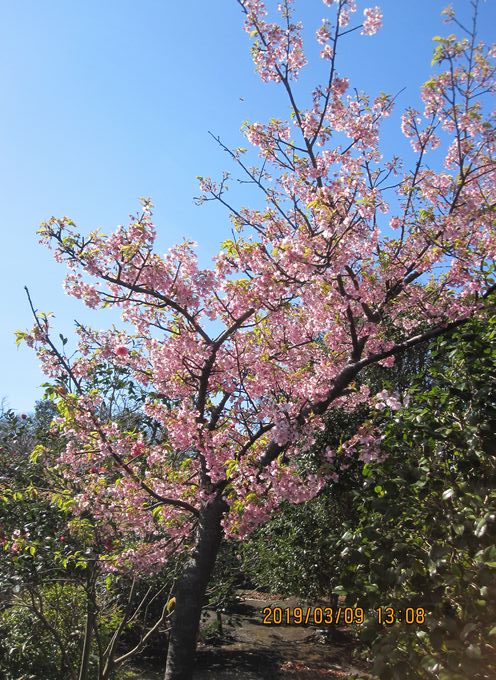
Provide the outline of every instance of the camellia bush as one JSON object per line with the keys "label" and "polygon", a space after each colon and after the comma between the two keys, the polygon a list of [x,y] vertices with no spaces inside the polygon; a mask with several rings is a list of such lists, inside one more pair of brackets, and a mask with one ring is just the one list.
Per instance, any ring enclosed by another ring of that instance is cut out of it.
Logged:
{"label": "camellia bush", "polygon": [[[454,680],[491,678],[496,670],[495,582],[496,566],[496,438],[496,318],[492,317],[471,322],[448,338],[438,339],[425,356],[425,369],[416,375],[410,371],[410,386],[400,392],[405,406],[399,411],[369,409],[362,419],[371,418],[383,433],[381,447],[386,455],[385,460],[359,465],[354,461],[337,483],[304,506],[291,506],[258,529],[243,546],[245,562],[256,584],[279,593],[314,599],[333,593],[345,597],[346,605],[367,611],[363,625],[357,626],[357,650],[372,660],[372,670],[380,679],[435,678]],[[387,377],[398,385],[400,376],[393,374]],[[343,414],[343,429],[350,425]]]}
{"label": "camellia bush", "polygon": [[[390,607],[401,621],[392,625],[378,625],[373,616],[360,634],[372,644],[374,670],[381,679],[436,678],[443,680],[481,680],[493,677],[496,671],[496,464],[496,317],[490,316],[482,321],[472,322],[451,337],[437,341],[429,369],[422,380],[415,379],[409,392],[410,402],[395,418],[383,419],[383,449],[387,455],[384,461],[364,467],[362,488],[350,494],[349,500],[354,509],[354,521],[343,522],[343,533],[336,542],[341,560],[335,577],[349,601],[371,608]],[[413,612],[419,612],[414,625],[410,624]],[[410,622],[405,614],[408,608],[410,613]]]}
{"label": "camellia bush", "polygon": [[[265,204],[260,210],[229,205],[226,195],[228,175],[218,182],[202,177],[200,201],[218,200],[228,208],[234,227],[234,239],[225,242],[210,269],[200,269],[191,243],[183,242],[162,256],[154,252],[155,231],[151,203],[145,199],[140,214],[108,236],[96,230],[84,236],[68,217],[52,218],[41,226],[41,239],[68,268],[66,291],[91,307],[114,306],[121,310],[126,330],[95,331],[79,326],[79,352],[69,359],[50,333],[48,319],[35,311],[35,327],[23,337],[37,351],[47,375],[57,384],[58,426],[68,441],[59,461],[67,476],[86,480],[74,504],[142,537],[121,559],[141,570],[155,570],[177,549],[190,550],[190,559],[177,583],[165,679],[186,680],[192,677],[198,626],[204,597],[223,535],[242,538],[273,515],[284,502],[302,503],[335,479],[336,450],[324,448],[316,472],[304,473],[297,460],[312,448],[333,409],[355,410],[363,403],[399,408],[398,398],[384,390],[378,395],[356,381],[361,371],[372,365],[389,366],[408,349],[460,327],[490,301],[494,288],[495,127],[487,102],[494,90],[494,49],[477,43],[475,22],[478,6],[474,1],[474,23],[459,36],[437,37],[432,78],[422,86],[423,110],[406,109],[400,123],[416,157],[412,167],[405,167],[398,158],[382,159],[380,146],[381,122],[393,112],[394,98],[383,94],[373,99],[352,87],[337,58],[339,44],[361,32],[366,39],[381,27],[380,8],[365,8],[360,24],[355,0],[324,0],[325,18],[317,34],[325,80],[312,91],[309,105],[299,101],[293,84],[306,64],[301,25],[294,17],[293,1],[282,0],[271,20],[261,0],[238,0],[252,44],[253,61],[262,80],[278,84],[289,98],[289,119],[245,125],[246,138],[261,156],[258,169],[245,161],[244,149],[227,149],[245,179],[259,188]],[[125,368],[143,393],[143,412],[164,433],[158,443],[138,429],[120,427],[103,394],[92,386],[101,362]],[[369,425],[359,428],[343,446],[366,463],[381,457],[380,435]],[[451,9],[445,19],[459,23]]]}

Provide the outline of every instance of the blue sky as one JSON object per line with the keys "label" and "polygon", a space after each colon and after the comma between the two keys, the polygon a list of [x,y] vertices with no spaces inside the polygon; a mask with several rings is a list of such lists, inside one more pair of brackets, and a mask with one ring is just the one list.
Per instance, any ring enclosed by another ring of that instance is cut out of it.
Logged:
{"label": "blue sky", "polygon": [[[239,8],[235,0],[181,0],[84,0],[20,0],[16,2],[0,1],[0,171],[1,315],[0,350],[2,379],[0,393],[15,410],[28,411],[42,394],[39,385],[44,380],[33,352],[24,347],[16,349],[13,331],[31,326],[31,317],[22,286],[28,285],[37,308],[55,313],[57,330],[70,335],[73,318],[103,329],[115,320],[109,312],[92,313],[62,292],[63,270],[37,242],[36,229],[41,221],[53,215],[70,215],[84,232],[97,227],[109,232],[137,209],[139,196],[150,196],[156,206],[155,217],[159,232],[158,251],[163,251],[186,236],[198,241],[200,258],[205,265],[231,231],[226,212],[211,204],[196,208],[192,199],[198,193],[196,175],[219,176],[223,169],[230,169],[228,159],[208,135],[209,129],[231,146],[242,145],[239,129],[244,120],[262,120],[287,114],[287,106],[276,85],[263,85],[255,75]],[[438,0],[377,0],[384,12],[384,29],[374,37],[351,36],[340,53],[339,72],[352,77],[353,84],[376,95],[380,90],[394,93],[405,87],[392,120],[388,124],[384,147],[385,154],[409,149],[398,131],[401,109],[418,102],[418,86],[429,77],[433,35],[453,32],[441,22],[440,12],[446,3]],[[310,37],[328,11],[320,0],[296,0]],[[496,2],[482,2],[481,36],[488,41],[495,38]],[[297,90],[303,95],[320,80],[318,59],[308,65]],[[454,4],[466,18],[469,0],[460,0]]]}

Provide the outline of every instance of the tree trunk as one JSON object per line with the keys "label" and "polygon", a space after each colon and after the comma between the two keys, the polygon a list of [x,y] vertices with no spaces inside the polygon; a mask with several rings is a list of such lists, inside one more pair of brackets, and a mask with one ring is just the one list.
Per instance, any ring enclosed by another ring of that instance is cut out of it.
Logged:
{"label": "tree trunk", "polygon": [[200,619],[206,590],[211,576],[222,538],[221,518],[228,507],[220,494],[201,511],[196,546],[194,551],[176,587],[174,595],[176,599],[169,642],[165,675],[164,680],[192,680],[195,664],[195,656]]}
{"label": "tree trunk", "polygon": [[87,680],[89,672],[90,657],[96,619],[95,594],[95,578],[96,570],[92,568],[88,575],[87,580],[86,594],[87,600],[87,611],[86,616],[85,629],[79,674],[79,680]]}

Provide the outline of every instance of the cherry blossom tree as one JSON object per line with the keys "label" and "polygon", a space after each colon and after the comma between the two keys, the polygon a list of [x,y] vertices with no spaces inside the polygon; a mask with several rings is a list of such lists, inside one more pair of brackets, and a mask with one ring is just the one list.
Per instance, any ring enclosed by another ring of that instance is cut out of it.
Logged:
{"label": "cherry blossom tree", "polygon": [[[299,464],[301,453],[312,448],[331,408],[352,410],[365,401],[380,408],[399,409],[401,404],[393,393],[373,394],[356,380],[361,371],[372,364],[390,366],[405,350],[456,328],[489,304],[494,287],[496,167],[494,115],[487,109],[494,87],[496,49],[477,42],[478,0],[473,0],[473,23],[466,28],[448,7],[444,20],[455,24],[463,37],[436,38],[432,78],[422,86],[423,111],[406,109],[400,123],[416,157],[411,169],[398,158],[383,159],[380,144],[381,122],[393,112],[394,97],[382,94],[374,99],[352,88],[345,74],[338,69],[338,44],[356,34],[373,35],[381,26],[380,8],[365,8],[361,25],[355,0],[324,0],[325,17],[316,35],[327,74],[325,84],[314,87],[309,107],[298,103],[294,83],[306,64],[301,25],[294,19],[293,0],[281,0],[276,21],[271,21],[262,0],[238,0],[252,44],[253,61],[262,80],[277,83],[288,95],[290,118],[245,124],[245,136],[261,159],[256,169],[246,162],[245,150],[224,147],[247,180],[260,189],[264,205],[259,209],[238,208],[227,201],[228,174],[219,182],[202,177],[200,201],[217,200],[229,209],[234,237],[223,245],[211,269],[200,269],[192,243],[185,241],[162,256],[154,252],[155,229],[150,201],[143,199],[141,212],[109,236],[95,231],[84,237],[69,218],[52,218],[41,226],[41,239],[68,268],[65,290],[91,307],[116,306],[127,328],[98,332],[80,326],[78,354],[70,360],[51,338],[48,321],[35,311],[36,325],[24,339],[37,350],[46,374],[58,384],[58,423],[68,442],[59,462],[66,475],[84,476],[86,483],[75,504],[130,528],[141,540],[114,561],[147,571],[163,563],[179,543],[192,553],[177,587],[165,680],[190,680],[203,598],[223,535],[242,538],[270,517],[284,501],[303,503],[336,477],[336,456],[354,455],[367,462],[381,455],[378,435],[366,425],[338,451],[322,450],[320,468],[305,473]],[[94,388],[94,374],[102,364],[124,367],[143,392],[143,412],[163,434],[158,440],[137,429],[125,430],[113,419],[103,394]]]}

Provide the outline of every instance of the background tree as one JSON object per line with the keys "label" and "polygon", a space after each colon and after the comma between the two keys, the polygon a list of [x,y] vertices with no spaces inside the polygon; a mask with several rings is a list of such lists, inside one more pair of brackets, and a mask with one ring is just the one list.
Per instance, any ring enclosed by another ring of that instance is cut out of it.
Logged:
{"label": "background tree", "polygon": [[[40,230],[41,238],[69,268],[66,289],[92,307],[116,305],[133,331],[113,329],[102,333],[80,328],[79,353],[70,360],[52,341],[47,320],[35,312],[36,326],[24,339],[36,348],[48,375],[64,384],[59,424],[68,442],[61,461],[68,475],[85,475],[87,486],[76,502],[129,527],[143,539],[132,555],[141,568],[164,561],[178,544],[192,546],[191,559],[178,583],[167,661],[166,680],[191,679],[198,624],[204,596],[223,534],[244,537],[287,501],[299,503],[314,497],[331,476],[336,457],[334,450],[323,452],[320,472],[303,475],[297,459],[311,448],[325,424],[323,416],[334,408],[354,410],[362,403],[397,405],[394,395],[374,394],[356,382],[361,371],[370,365],[391,365],[401,353],[464,324],[494,291],[494,120],[485,102],[494,89],[494,51],[476,43],[477,2],[473,2],[475,23],[461,37],[438,38],[433,62],[440,67],[422,89],[425,111],[406,110],[401,123],[417,157],[412,170],[404,170],[396,157],[384,163],[379,150],[380,123],[392,112],[394,98],[383,94],[374,99],[351,89],[347,78],[337,70],[338,44],[360,27],[350,23],[357,8],[354,0],[324,1],[329,13],[317,34],[327,72],[325,85],[315,87],[308,109],[298,102],[293,83],[306,63],[299,24],[293,20],[291,0],[279,4],[279,22],[269,21],[261,0],[238,0],[253,42],[253,58],[262,80],[276,82],[288,93],[290,119],[245,125],[246,136],[262,156],[259,169],[244,163],[244,149],[226,150],[264,197],[265,208],[248,210],[226,203],[227,175],[218,183],[202,178],[202,200],[219,200],[231,210],[235,237],[225,243],[211,270],[200,269],[190,243],[184,242],[161,257],[153,251],[155,233],[149,201],[143,201],[143,212],[108,237],[96,230],[83,237],[69,218],[51,218]],[[103,395],[89,388],[102,361],[126,368],[147,393],[143,411],[165,433],[157,443],[111,420]],[[345,445],[359,449],[362,461],[370,461],[381,454],[374,430],[366,426]],[[366,8],[361,33],[371,36],[381,25],[380,9]],[[167,537],[150,545],[145,541],[156,520],[167,530]],[[114,469],[112,481],[101,485],[100,465]]]}
{"label": "background tree", "polygon": [[[18,680],[21,676],[32,679],[107,680],[116,676],[123,665],[142,652],[154,637],[163,639],[171,609],[170,592],[180,560],[170,560],[157,578],[151,578],[147,569],[147,584],[127,561],[119,562],[119,570],[114,566],[116,547],[121,560],[134,546],[132,534],[93,516],[90,509],[82,510],[73,502],[84,485],[84,480],[65,479],[57,462],[64,445],[63,435],[50,425],[58,412],[52,399],[37,403],[34,415],[5,412],[0,419],[0,517],[0,538],[3,558],[0,562],[0,673],[7,680]],[[128,383],[113,373],[111,391],[114,403],[123,403],[122,392]],[[129,407],[119,418],[129,426],[134,418],[129,398],[123,400]],[[103,365],[100,369],[100,390],[104,390]],[[49,386],[47,394],[54,396],[58,392]]]}

